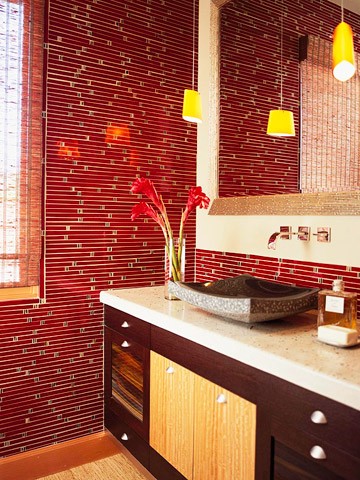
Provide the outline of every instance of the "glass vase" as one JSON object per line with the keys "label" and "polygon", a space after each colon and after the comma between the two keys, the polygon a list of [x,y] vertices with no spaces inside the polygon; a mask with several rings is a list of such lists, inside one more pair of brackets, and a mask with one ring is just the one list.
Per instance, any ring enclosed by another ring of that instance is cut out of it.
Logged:
{"label": "glass vase", "polygon": [[170,281],[176,282],[177,281],[185,281],[185,239],[180,240],[178,239],[170,239],[165,247],[165,274],[164,293],[165,299],[172,300],[178,300],[178,298],[173,294],[169,292],[168,285]]}

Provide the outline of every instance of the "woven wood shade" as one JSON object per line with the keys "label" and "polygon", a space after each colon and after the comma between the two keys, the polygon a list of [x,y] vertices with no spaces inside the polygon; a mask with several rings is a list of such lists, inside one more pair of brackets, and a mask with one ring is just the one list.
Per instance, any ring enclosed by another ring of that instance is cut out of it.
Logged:
{"label": "woven wood shade", "polygon": [[0,51],[1,58],[0,79],[0,133],[1,137],[0,176],[0,227],[1,231],[0,244],[0,287],[17,287],[39,285],[39,266],[41,250],[41,203],[42,103],[42,46],[43,0],[0,0]]}
{"label": "woven wood shade", "polygon": [[[346,82],[341,82],[335,79],[332,73],[332,43],[318,37],[308,36],[307,58],[301,62],[302,100],[302,134],[301,157],[301,189],[302,193],[319,192],[331,192],[358,191],[360,186],[360,85],[359,74]],[[360,59],[356,53],[357,65]]]}

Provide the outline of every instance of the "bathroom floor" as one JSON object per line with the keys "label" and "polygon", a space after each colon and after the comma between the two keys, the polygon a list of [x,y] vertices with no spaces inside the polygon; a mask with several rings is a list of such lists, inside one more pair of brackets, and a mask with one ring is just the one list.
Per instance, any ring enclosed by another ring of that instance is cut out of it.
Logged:
{"label": "bathroom floor", "polygon": [[123,480],[148,480],[153,477],[143,475],[129,459],[122,453],[120,453],[115,455],[70,469],[65,471],[50,475],[45,477],[42,477],[38,480],[106,480],[110,479]]}
{"label": "bathroom floor", "polygon": [[106,430],[95,434],[23,453],[10,457],[0,459],[0,480],[107,480],[111,479],[122,480],[156,480],[122,445],[122,444]]}

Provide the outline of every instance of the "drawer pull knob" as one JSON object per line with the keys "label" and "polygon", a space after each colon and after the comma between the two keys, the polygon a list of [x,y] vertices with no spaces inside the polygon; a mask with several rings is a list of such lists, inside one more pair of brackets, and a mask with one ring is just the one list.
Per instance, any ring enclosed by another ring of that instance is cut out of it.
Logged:
{"label": "drawer pull knob", "polygon": [[124,321],[121,326],[123,328],[129,328],[129,325],[127,321]]}
{"label": "drawer pull knob", "polygon": [[121,436],[121,440],[126,441],[128,440],[128,435],[125,433],[124,432]]}
{"label": "drawer pull knob", "polygon": [[324,413],[318,410],[315,410],[311,415],[311,421],[316,424],[328,424],[327,419]]}
{"label": "drawer pull knob", "polygon": [[128,342],[126,340],[122,342],[121,347],[128,348],[130,346]]}
{"label": "drawer pull knob", "polygon": [[222,404],[227,403],[227,400],[225,395],[223,394],[219,394],[216,399],[216,402]]}
{"label": "drawer pull knob", "polygon": [[324,449],[321,447],[317,445],[316,445],[311,448],[310,453],[311,457],[317,460],[322,460],[326,459],[326,455]]}
{"label": "drawer pull knob", "polygon": [[173,374],[175,371],[173,367],[171,366],[170,366],[166,368],[166,373],[171,374]]}

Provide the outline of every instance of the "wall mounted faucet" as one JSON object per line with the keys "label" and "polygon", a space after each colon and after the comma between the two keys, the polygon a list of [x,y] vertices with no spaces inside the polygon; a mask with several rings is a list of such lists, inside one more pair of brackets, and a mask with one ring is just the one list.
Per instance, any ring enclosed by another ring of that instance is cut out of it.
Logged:
{"label": "wall mounted faucet", "polygon": [[290,241],[292,235],[297,235],[298,239],[304,241],[308,241],[310,238],[310,227],[299,226],[297,232],[292,232],[292,226],[281,226],[279,232],[275,232],[269,237],[268,242],[268,249],[276,250],[276,243],[278,238],[282,238]]}
{"label": "wall mounted faucet", "polygon": [[[305,241],[310,241],[310,227],[303,226],[299,226],[297,232],[292,232],[292,226],[281,226],[279,231],[275,232],[269,237],[267,245],[269,250],[270,249],[276,250],[276,243],[278,238],[289,240],[292,238],[292,235],[297,235],[298,240]],[[317,241],[322,242],[330,242],[331,236],[331,229],[328,227],[317,227],[317,233],[313,234],[317,237]]]}

